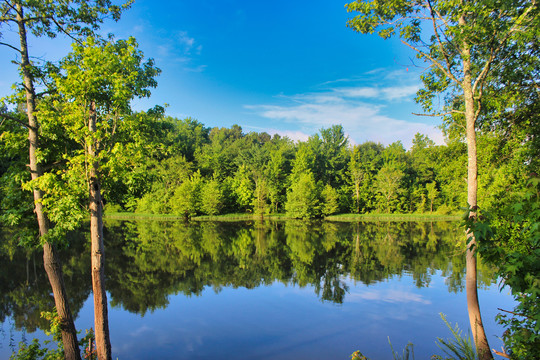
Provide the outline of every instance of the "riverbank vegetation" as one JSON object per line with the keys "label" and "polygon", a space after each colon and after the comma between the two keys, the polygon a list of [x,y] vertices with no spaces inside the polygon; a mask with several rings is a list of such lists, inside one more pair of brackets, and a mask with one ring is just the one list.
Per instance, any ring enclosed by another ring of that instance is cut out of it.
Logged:
{"label": "riverbank vegetation", "polygon": [[[258,214],[284,214],[293,218],[313,218],[345,213],[362,214],[461,214],[463,205],[466,201],[466,169],[462,165],[466,160],[466,146],[462,141],[454,140],[444,145],[437,145],[425,135],[417,134],[408,150],[399,142],[388,145],[370,142],[357,145],[351,144],[340,125],[335,125],[311,136],[307,141],[293,141],[285,137],[254,132],[244,133],[239,125],[228,128],[208,128],[198,121],[190,118],[182,119],[164,117],[159,124],[155,124],[159,137],[156,142],[164,145],[150,152],[143,163],[131,163],[132,172],[118,182],[115,193],[107,197],[106,212],[130,212],[144,214],[170,214],[189,218],[204,215],[210,216],[233,213]],[[490,155],[480,161],[488,170],[480,187],[483,206],[490,206],[506,191],[505,185],[520,176],[507,171],[517,159],[494,154],[500,150],[494,135],[486,134],[480,141],[491,148]],[[507,173],[504,178],[499,177],[499,173]]]}

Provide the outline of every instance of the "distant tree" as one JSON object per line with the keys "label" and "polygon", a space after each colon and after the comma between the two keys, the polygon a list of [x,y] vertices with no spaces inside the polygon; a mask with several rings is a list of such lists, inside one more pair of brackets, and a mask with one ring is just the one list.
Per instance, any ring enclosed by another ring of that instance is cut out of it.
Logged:
{"label": "distant tree", "polygon": [[203,180],[199,172],[195,172],[192,176],[175,189],[174,194],[170,201],[171,210],[174,214],[183,216],[187,218],[197,215],[199,213],[201,206],[201,191],[203,184]]}
{"label": "distant tree", "polygon": [[254,191],[254,184],[252,178],[252,174],[246,165],[241,165],[238,169],[234,176],[233,181],[233,191],[236,198],[236,202],[244,211],[250,208],[251,204],[252,206]]}
{"label": "distant tree", "polygon": [[253,199],[253,212],[256,214],[263,214],[267,213],[269,209],[269,205],[267,201],[269,192],[269,188],[265,179],[261,177],[255,180],[255,187]]}
{"label": "distant tree", "polygon": [[353,195],[354,199],[355,209],[354,209],[356,213],[360,213],[360,195],[361,185],[364,180],[365,176],[366,175],[361,163],[358,160],[356,156],[355,157],[353,151],[349,164],[349,173],[353,188]]}
{"label": "distant tree", "polygon": [[384,150],[384,146],[373,142],[366,142],[359,145],[355,145],[352,149],[350,156],[349,171],[349,183],[352,187],[353,196],[357,202],[355,211],[362,212],[374,210],[377,205],[376,194],[376,190],[374,184],[375,178],[379,170],[382,166],[382,159],[381,155]]}
{"label": "distant tree", "polygon": [[291,185],[287,194],[287,201],[285,205],[285,208],[287,215],[295,218],[313,218],[319,216],[320,212],[319,199],[319,195],[314,176],[311,172],[307,172],[298,175],[298,179]]}
{"label": "distant tree", "polygon": [[171,123],[172,127],[167,137],[167,145],[172,151],[176,152],[172,155],[182,155],[189,162],[193,162],[195,159],[195,152],[203,147],[202,146],[209,143],[209,137],[210,129],[206,127],[199,121],[190,117],[180,120],[176,118],[166,117],[163,122]]}
{"label": "distant tree", "polygon": [[338,204],[339,196],[337,191],[328,184],[326,184],[321,192],[321,213],[326,216],[334,214],[338,211],[339,207],[339,202]]}
{"label": "distant tree", "polygon": [[268,196],[271,206],[271,212],[277,212],[282,209],[286,200],[286,193],[288,177],[290,175],[291,167],[291,162],[294,152],[293,142],[286,138],[281,138],[274,136],[271,142],[266,145],[270,148],[268,162],[266,163],[265,170],[265,175],[268,180]]}
{"label": "distant tree", "polygon": [[436,187],[436,182],[433,182],[426,184],[427,195],[429,200],[430,200],[430,213],[434,212],[433,211],[433,205],[434,201],[438,194],[438,191]]}
{"label": "distant tree", "polygon": [[347,167],[349,154],[347,150],[348,140],[341,125],[334,125],[329,128],[320,130],[321,138],[320,155],[322,163],[322,173],[319,179],[335,188],[341,187],[345,180],[345,174]]}
{"label": "distant tree", "polygon": [[208,215],[215,215],[219,214],[221,209],[223,205],[223,197],[220,185],[220,182],[216,179],[212,179],[205,182],[201,189],[200,204],[202,212]]}
{"label": "distant tree", "polygon": [[386,165],[381,168],[376,177],[376,182],[375,184],[378,191],[380,193],[386,204],[386,212],[389,213],[391,209],[392,201],[395,200],[400,191],[401,187],[401,182],[404,176],[404,172],[399,169],[393,167],[389,165]]}

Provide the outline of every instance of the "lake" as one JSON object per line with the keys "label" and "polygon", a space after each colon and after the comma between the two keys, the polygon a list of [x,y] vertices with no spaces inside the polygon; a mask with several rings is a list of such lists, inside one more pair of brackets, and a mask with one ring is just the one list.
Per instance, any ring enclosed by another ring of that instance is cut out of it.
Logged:
{"label": "lake", "polygon": [[[143,221],[108,221],[105,225],[106,269],[110,327],[113,359],[348,359],[356,349],[373,359],[391,359],[390,340],[394,349],[399,352],[410,342],[414,343],[415,359],[429,359],[432,354],[443,354],[435,342],[437,337],[450,338],[450,332],[439,316],[441,312],[466,333],[469,328],[465,292],[465,259],[462,231],[455,222],[370,222],[353,223],[284,221],[210,222]],[[41,311],[50,311],[54,303],[43,267],[40,253],[14,252],[7,246],[1,246],[0,359],[8,358],[20,340],[28,342],[33,338],[45,339],[44,330],[48,323],[39,317]],[[81,232],[70,235],[68,248],[61,251],[70,304],[79,331],[93,327],[89,234]],[[512,309],[514,303],[507,288],[500,292],[493,270],[479,262],[479,298],[490,347],[499,349],[503,343],[498,339],[503,330],[494,320],[499,308]],[[14,241],[4,234],[2,242]]]}

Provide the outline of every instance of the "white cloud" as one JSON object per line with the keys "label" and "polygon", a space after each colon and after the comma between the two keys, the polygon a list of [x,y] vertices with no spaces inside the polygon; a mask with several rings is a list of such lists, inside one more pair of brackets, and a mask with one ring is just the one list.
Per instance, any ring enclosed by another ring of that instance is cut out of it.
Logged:
{"label": "white cloud", "polygon": [[427,305],[432,304],[430,300],[426,299],[421,295],[410,292],[398,290],[371,290],[367,291],[363,291],[355,293],[352,293],[347,296],[347,300],[351,302],[374,301],[379,301],[393,303],[418,303]]}
{"label": "white cloud", "polygon": [[343,94],[343,95],[348,97],[369,98],[375,98],[379,96],[380,92],[379,90],[373,87],[354,87],[356,88],[351,88],[335,89],[336,92]]}
{"label": "white cloud", "polygon": [[178,34],[178,43],[184,46],[184,49],[186,53],[190,53],[190,52],[193,47],[195,43],[195,39],[189,36],[188,35],[186,31],[180,31]]}
{"label": "white cloud", "polygon": [[404,112],[402,118],[397,118],[385,114],[388,108],[398,106],[405,101],[411,101],[413,95],[418,89],[418,85],[405,85],[403,86],[381,86],[335,87],[329,90],[291,96],[278,96],[278,104],[245,105],[245,108],[252,111],[258,115],[273,122],[273,127],[278,128],[276,124],[281,123],[281,127],[287,127],[288,131],[315,134],[321,127],[328,127],[335,124],[341,124],[353,143],[358,144],[369,140],[389,144],[400,139],[407,148],[417,132],[427,135],[438,144],[443,144],[443,137],[440,131],[435,126],[427,125],[417,120],[413,116]]}
{"label": "white cloud", "polygon": [[383,95],[384,93],[385,98],[391,101],[401,99],[409,99],[413,97],[419,89],[419,86],[415,85],[410,85],[412,86],[390,87],[386,88],[382,90]]}
{"label": "white cloud", "polygon": [[145,29],[145,26],[143,25],[137,25],[133,27],[132,32],[133,34],[137,33],[138,34],[144,33]]}
{"label": "white cloud", "polygon": [[310,135],[301,131],[296,131],[276,130],[267,130],[268,133],[272,135],[277,134],[283,137],[287,137],[292,140],[296,142],[297,141],[307,141]]}

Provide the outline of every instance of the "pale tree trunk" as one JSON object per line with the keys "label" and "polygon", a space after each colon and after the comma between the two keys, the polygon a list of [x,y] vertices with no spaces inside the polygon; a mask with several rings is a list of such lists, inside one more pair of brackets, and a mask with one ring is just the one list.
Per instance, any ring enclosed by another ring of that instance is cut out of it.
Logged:
{"label": "pale tree trunk", "polygon": [[363,172],[359,170],[355,169],[352,170],[353,174],[353,178],[355,190],[356,208],[357,213],[360,213],[360,202],[359,204],[360,198],[360,185],[363,179]]}
{"label": "pale tree trunk", "polygon": [[[477,190],[478,186],[477,173],[477,155],[475,125],[476,117],[474,100],[472,88],[470,53],[468,44],[464,41],[462,50],[463,68],[464,77],[461,85],[463,90],[465,106],[466,132],[468,156],[468,173],[467,180],[468,188],[467,199],[470,212],[469,216],[471,220],[476,221],[477,212]],[[481,360],[493,359],[484,329],[481,315],[477,289],[477,260],[475,252],[476,248],[476,240],[470,229],[467,229],[467,236],[470,240],[467,246],[466,255],[466,284],[467,304],[470,324],[478,355]],[[459,21],[460,25],[464,25],[465,21],[462,16]]]}
{"label": "pale tree trunk", "polygon": [[[103,222],[102,213],[103,213],[99,174],[98,150],[95,143],[90,142],[88,145],[88,154],[91,162],[90,166],[89,183],[89,206],[91,218],[90,222],[91,240],[91,255],[92,281],[94,301],[94,313],[96,349],[99,360],[108,360],[112,359],[108,320],[108,309],[105,285],[104,258]],[[96,111],[95,102],[91,102],[89,125],[90,133],[96,133]]]}
{"label": "pale tree trunk", "polygon": [[[55,246],[51,243],[45,242],[43,246],[43,253],[44,265],[53,293],[57,313],[60,319],[62,340],[66,359],[81,359],[77,338],[77,334],[68,302],[68,299],[63,278],[62,267]],[[26,102],[28,119],[29,137],[29,167],[32,180],[36,180],[44,173],[37,159],[36,153],[39,147],[38,136],[38,124],[35,114],[35,90],[31,73],[28,53],[26,29],[21,3],[17,3],[16,8],[18,29],[20,40],[21,68],[23,76],[26,96]],[[40,236],[44,236],[48,233],[49,227],[48,219],[43,210],[42,203],[43,193],[38,189],[34,189],[33,193],[34,199],[34,210],[38,221]]]}

